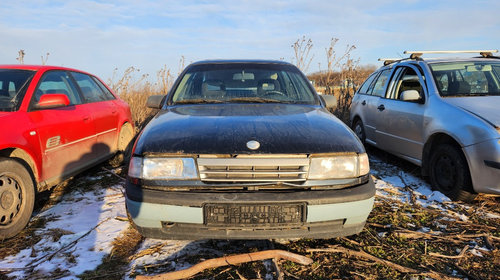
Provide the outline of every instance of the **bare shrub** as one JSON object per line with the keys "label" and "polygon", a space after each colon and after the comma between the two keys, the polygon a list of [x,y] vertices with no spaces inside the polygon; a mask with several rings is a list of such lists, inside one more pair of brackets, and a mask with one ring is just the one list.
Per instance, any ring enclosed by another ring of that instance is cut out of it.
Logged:
{"label": "bare shrub", "polygon": [[374,66],[359,66],[360,58],[352,58],[352,52],[356,49],[355,45],[347,45],[343,53],[337,53],[336,46],[339,40],[338,38],[331,38],[329,47],[325,49],[327,68],[326,70],[321,70],[321,63],[319,66],[320,70],[316,73],[309,75],[309,79],[315,82],[316,90],[324,94],[336,96],[338,104],[337,107],[333,113],[339,118],[347,124],[349,120],[349,111],[353,95],[357,89],[372,71],[376,70]]}
{"label": "bare shrub", "polygon": [[303,72],[307,72],[311,62],[314,57],[314,55],[310,56],[310,52],[313,46],[312,41],[311,39],[307,39],[304,35],[302,38],[297,40],[291,47],[294,49],[295,63],[298,68]]}
{"label": "bare shrub", "polygon": [[15,59],[18,60],[20,64],[24,64],[24,61],[25,51],[21,49],[21,50],[18,51],[18,57]]}
{"label": "bare shrub", "polygon": [[169,68],[166,65],[156,73],[156,81],[152,82],[148,80],[149,77],[146,73],[137,77],[137,73],[141,71],[134,67],[127,68],[122,74],[118,75],[118,69],[115,69],[112,77],[108,81],[109,86],[125,101],[129,104],[133,118],[135,122],[136,130],[139,131],[150,119],[157,111],[150,108],[146,107],[146,102],[149,97],[153,95],[166,95],[173,83],[174,79]]}

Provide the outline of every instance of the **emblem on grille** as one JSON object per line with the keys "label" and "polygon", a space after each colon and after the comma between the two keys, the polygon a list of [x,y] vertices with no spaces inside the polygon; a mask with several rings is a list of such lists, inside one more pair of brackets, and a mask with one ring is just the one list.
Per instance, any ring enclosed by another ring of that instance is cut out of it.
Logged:
{"label": "emblem on grille", "polygon": [[260,145],[260,143],[256,141],[252,140],[246,143],[246,146],[251,150],[255,150],[259,149]]}

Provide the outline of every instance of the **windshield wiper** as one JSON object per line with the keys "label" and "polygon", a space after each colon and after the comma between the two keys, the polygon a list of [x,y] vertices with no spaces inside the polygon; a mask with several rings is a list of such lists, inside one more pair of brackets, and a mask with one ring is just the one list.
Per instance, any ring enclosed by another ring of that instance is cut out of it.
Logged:
{"label": "windshield wiper", "polygon": [[274,99],[258,97],[241,97],[239,98],[232,98],[228,100],[227,101],[227,102],[246,103],[296,103],[292,101],[286,101]]}
{"label": "windshield wiper", "polygon": [[224,101],[220,100],[205,99],[199,98],[197,99],[187,99],[178,101],[172,104],[175,104],[173,105],[180,104],[202,104],[219,103],[224,103]]}

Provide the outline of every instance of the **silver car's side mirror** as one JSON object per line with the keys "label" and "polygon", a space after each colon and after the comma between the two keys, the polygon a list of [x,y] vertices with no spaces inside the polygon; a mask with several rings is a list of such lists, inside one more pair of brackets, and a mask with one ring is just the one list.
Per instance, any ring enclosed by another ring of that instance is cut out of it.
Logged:
{"label": "silver car's side mirror", "polygon": [[161,109],[163,98],[164,100],[165,95],[153,95],[148,98],[146,103],[147,107],[155,109]]}
{"label": "silver car's side mirror", "polygon": [[335,109],[337,106],[337,100],[335,96],[331,95],[319,95],[321,99],[322,99],[324,103],[326,108],[331,109]]}
{"label": "silver car's side mirror", "polygon": [[400,98],[401,100],[406,101],[418,102],[422,101],[422,97],[418,91],[416,90],[406,90],[401,93]]}

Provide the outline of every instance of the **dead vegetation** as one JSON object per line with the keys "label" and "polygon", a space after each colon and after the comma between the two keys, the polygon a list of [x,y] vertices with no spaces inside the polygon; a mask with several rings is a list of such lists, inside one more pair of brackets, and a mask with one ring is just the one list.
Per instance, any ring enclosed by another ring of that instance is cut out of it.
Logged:
{"label": "dead vegetation", "polygon": [[[302,265],[286,260],[264,260],[206,269],[188,279],[466,279],[497,279],[500,274],[500,197],[481,195],[471,204],[448,202],[440,208],[420,206],[417,200],[426,198],[413,192],[409,183],[403,190],[412,198],[407,201],[397,198],[397,194],[376,197],[375,206],[361,234],[347,237],[321,240],[303,239],[291,241],[270,240],[266,241],[230,241],[220,240],[198,241],[188,244],[185,249],[170,256],[165,261],[133,267],[129,265],[139,258],[158,255],[171,241],[164,241],[150,248],[137,250],[144,240],[131,226],[114,241],[112,253],[104,258],[97,268],[78,276],[83,279],[122,279],[126,276],[152,275],[178,270],[213,258],[278,249],[311,258],[313,262],[309,265]],[[326,94],[336,95],[340,103],[336,114],[346,121],[352,95],[374,68],[359,66],[359,60],[352,58],[351,52],[356,47],[348,45],[343,54],[337,55],[335,49],[338,39],[334,38],[326,49],[327,69],[310,75],[316,86]],[[131,107],[137,128],[141,128],[154,111],[144,109],[147,97],[154,94],[166,94],[173,83],[173,75],[166,66],[157,72],[157,82],[149,82],[148,75],[138,75],[140,71],[132,67],[124,71],[119,78],[113,77],[108,83]],[[32,247],[43,237],[37,235],[36,230],[44,227],[46,220],[34,218],[26,230],[14,238],[0,242],[0,258],[15,254],[24,249]],[[73,190],[80,188],[82,192],[89,191],[89,185],[98,184],[105,186],[124,182],[117,176],[92,182],[73,180],[67,182]],[[310,66],[312,41],[304,38],[296,42],[296,50],[305,68]],[[407,173],[416,174],[415,167],[390,158],[384,158],[389,166],[377,174],[394,173],[393,169],[402,169]],[[41,210],[58,202],[65,192],[66,186],[61,185],[37,208]],[[34,278],[57,278],[68,276],[67,271],[55,269],[51,275],[28,274]],[[52,239],[57,240],[67,233],[63,229],[50,231]],[[7,272],[0,269],[0,279],[9,279]],[[40,258],[49,258],[54,252],[40,253]],[[98,172],[95,168],[80,176]],[[179,69],[184,67],[182,58]]]}

